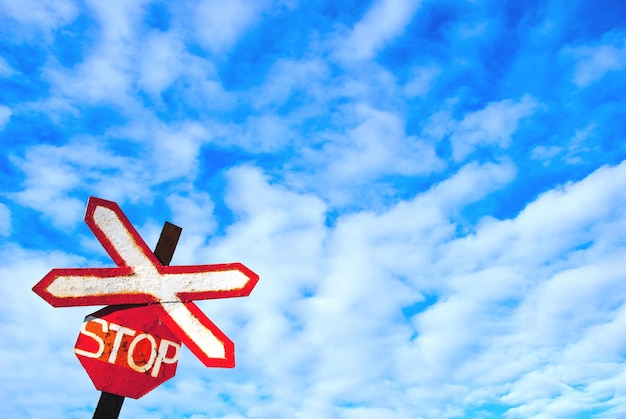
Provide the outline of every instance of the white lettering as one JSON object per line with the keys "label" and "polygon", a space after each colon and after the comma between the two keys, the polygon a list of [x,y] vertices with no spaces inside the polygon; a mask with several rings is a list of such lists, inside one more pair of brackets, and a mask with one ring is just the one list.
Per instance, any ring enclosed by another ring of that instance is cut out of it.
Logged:
{"label": "white lettering", "polygon": [[[145,333],[141,333],[135,337],[129,346],[128,351],[127,361],[129,366],[134,370],[138,372],[143,373],[149,370],[152,366],[154,362],[157,355],[157,345],[154,337],[150,335]],[[149,340],[151,345],[151,350],[150,357],[144,365],[140,366],[136,364],[133,356],[134,350],[138,342],[144,339]]]}
{"label": "white lettering", "polygon": [[[172,364],[177,362],[179,355],[180,349],[180,345],[172,341],[166,339],[162,339],[159,346],[158,353],[154,366],[151,373],[152,377],[156,378],[160,370],[162,363],[168,364]],[[166,357],[170,347],[174,348],[174,354],[170,357]]]}
{"label": "white lettering", "polygon": [[109,329],[117,332],[114,341],[113,346],[109,355],[108,362],[111,363],[115,363],[120,346],[124,335],[134,336],[136,333],[136,331],[116,324],[114,323],[110,323]]}
{"label": "white lettering", "polygon": [[91,322],[97,323],[101,325],[102,330],[105,334],[108,330],[108,325],[106,321],[102,319],[88,316],[85,320],[81,326],[81,333],[94,339],[98,344],[98,350],[95,352],[89,352],[78,348],[74,348],[74,352],[79,355],[91,358],[99,358],[104,351],[105,345],[104,340],[100,336],[95,333],[91,332],[87,330],[87,325]]}
{"label": "white lettering", "polygon": [[[126,349],[127,355],[126,359],[128,367],[140,373],[145,373],[151,370],[151,376],[156,378],[164,364],[174,364],[178,361],[181,345],[168,339],[159,339],[147,333],[139,333],[135,330],[113,323],[108,323],[105,319],[88,316],[81,326],[81,334],[87,336],[95,341],[99,347],[93,352],[78,348],[74,348],[75,354],[91,358],[100,358],[104,356],[108,363],[115,364],[122,344],[131,339],[124,339],[125,336],[134,337]],[[142,340],[147,340],[150,345],[150,353],[147,361],[139,366],[134,357],[137,346]],[[102,332],[88,330],[88,326],[92,323],[99,324]],[[103,353],[110,344],[111,350],[108,356]]]}

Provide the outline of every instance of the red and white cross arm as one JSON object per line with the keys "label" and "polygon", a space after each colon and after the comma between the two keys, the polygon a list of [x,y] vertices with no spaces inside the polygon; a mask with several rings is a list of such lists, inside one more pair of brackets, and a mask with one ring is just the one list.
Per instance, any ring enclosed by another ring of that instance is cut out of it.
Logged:
{"label": "red and white cross arm", "polygon": [[192,301],[197,300],[247,296],[258,282],[258,275],[240,263],[182,266],[162,266],[115,202],[90,197],[84,220],[116,264],[116,268],[85,268],[53,269],[33,287],[33,291],[55,307],[158,303],[163,307],[165,314],[163,320],[182,342],[207,366],[234,367],[234,345],[202,312]]}

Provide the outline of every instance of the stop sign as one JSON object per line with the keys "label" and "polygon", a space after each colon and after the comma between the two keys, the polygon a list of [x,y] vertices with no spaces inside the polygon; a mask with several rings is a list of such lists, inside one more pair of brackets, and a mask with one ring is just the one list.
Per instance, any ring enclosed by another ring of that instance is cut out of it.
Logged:
{"label": "stop sign", "polygon": [[136,399],[144,395],[175,375],[181,342],[160,320],[164,310],[159,303],[149,305],[126,305],[106,307],[86,317],[75,345],[74,351],[97,389],[105,392]]}

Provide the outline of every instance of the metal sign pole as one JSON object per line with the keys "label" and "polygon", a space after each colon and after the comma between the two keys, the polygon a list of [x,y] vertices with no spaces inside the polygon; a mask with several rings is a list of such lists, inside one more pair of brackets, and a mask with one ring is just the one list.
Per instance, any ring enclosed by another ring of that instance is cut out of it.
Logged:
{"label": "metal sign pole", "polygon": [[[182,228],[168,222],[165,222],[155,249],[153,253],[163,266],[167,266],[171,261],[180,236],[182,231]],[[125,397],[102,391],[94,414],[92,419],[118,419]]]}
{"label": "metal sign pole", "polygon": [[102,391],[96,409],[93,416],[93,419],[118,419],[125,397],[109,393]]}

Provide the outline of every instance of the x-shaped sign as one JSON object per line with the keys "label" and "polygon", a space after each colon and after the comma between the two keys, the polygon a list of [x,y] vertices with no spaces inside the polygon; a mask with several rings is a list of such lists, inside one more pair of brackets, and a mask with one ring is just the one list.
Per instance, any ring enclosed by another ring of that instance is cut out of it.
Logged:
{"label": "x-shaped sign", "polygon": [[163,320],[173,333],[207,366],[234,367],[234,344],[191,300],[211,299],[248,296],[258,281],[258,275],[240,263],[184,266],[162,266],[115,202],[90,197],[84,220],[116,264],[117,268],[85,268],[53,269],[38,283],[33,287],[33,291],[55,307],[132,304],[160,304],[164,310]]}

